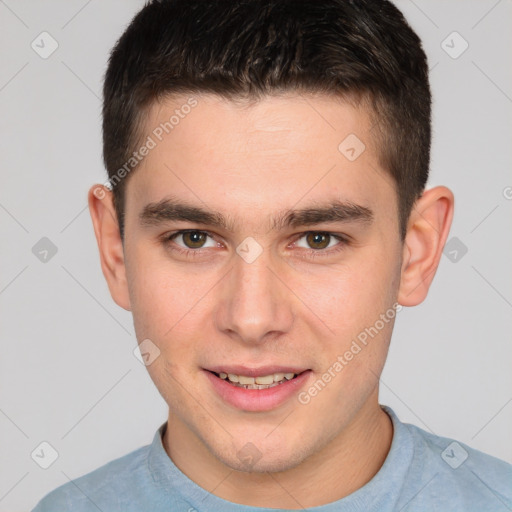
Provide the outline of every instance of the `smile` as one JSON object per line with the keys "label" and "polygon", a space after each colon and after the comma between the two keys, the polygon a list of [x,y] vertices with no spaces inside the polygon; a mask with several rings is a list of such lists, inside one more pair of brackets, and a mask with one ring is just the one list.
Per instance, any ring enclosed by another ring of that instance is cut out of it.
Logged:
{"label": "smile", "polygon": [[213,372],[220,378],[227,381],[234,386],[238,387],[242,387],[246,389],[266,389],[277,386],[296,377],[298,375],[294,373],[275,373],[263,376],[254,377],[222,372],[218,373]]}
{"label": "smile", "polygon": [[203,369],[203,373],[206,377],[213,392],[226,404],[239,410],[255,412],[269,411],[292,401],[294,396],[304,388],[312,377],[311,369],[275,366],[269,366],[256,369],[239,366],[219,367]]}

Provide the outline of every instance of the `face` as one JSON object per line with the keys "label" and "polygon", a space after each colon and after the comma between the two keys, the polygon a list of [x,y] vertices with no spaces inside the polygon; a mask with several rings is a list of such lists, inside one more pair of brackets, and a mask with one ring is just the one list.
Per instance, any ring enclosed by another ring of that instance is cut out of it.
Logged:
{"label": "face", "polygon": [[[238,105],[213,95],[184,96],[153,106],[148,115],[144,140],[151,136],[152,147],[127,182],[124,253],[129,299],[138,341],[149,339],[161,352],[147,369],[170,409],[169,426],[205,447],[219,460],[234,469],[258,471],[282,471],[296,466],[340,436],[376,398],[377,384],[388,350],[398,292],[403,247],[399,235],[396,192],[391,179],[381,167],[366,112],[333,97],[286,95]],[[178,109],[179,113],[167,133],[161,127]],[[260,382],[263,389],[250,389]]]}

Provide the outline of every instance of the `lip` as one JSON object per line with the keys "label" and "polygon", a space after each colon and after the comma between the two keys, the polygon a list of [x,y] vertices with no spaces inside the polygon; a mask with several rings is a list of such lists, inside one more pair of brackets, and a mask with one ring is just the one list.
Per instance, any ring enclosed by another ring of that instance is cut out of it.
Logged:
{"label": "lip", "polygon": [[[250,412],[263,412],[272,410],[277,408],[295,396],[306,383],[312,374],[311,370],[297,370],[296,368],[271,366],[255,369],[243,368],[239,366],[226,366],[221,368],[208,370],[202,370],[216,394],[225,402],[237,409]],[[298,373],[297,377],[276,386],[266,389],[246,389],[242,387],[237,387],[232,385],[225,380],[218,377],[212,372],[219,373],[222,371],[228,374],[227,369],[231,373],[253,377],[275,373]]]}

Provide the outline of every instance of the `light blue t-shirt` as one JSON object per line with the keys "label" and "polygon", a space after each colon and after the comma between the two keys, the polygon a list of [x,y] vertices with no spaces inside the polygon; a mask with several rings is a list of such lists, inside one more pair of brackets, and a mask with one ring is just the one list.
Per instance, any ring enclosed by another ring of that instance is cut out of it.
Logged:
{"label": "light blue t-shirt", "polygon": [[[393,422],[394,430],[391,448],[381,469],[366,485],[344,498],[329,504],[306,509],[315,512],[434,512],[503,512],[512,510],[512,465],[452,440],[433,435],[415,426],[401,422],[389,407],[383,406]],[[165,429],[165,423],[155,434],[152,444],[113,461],[90,473],[60,487],[49,494],[37,505],[33,512],[176,512],[255,512],[273,511],[277,509],[252,507],[229,502],[210,493],[193,482],[176,467],[163,448],[161,436]]]}

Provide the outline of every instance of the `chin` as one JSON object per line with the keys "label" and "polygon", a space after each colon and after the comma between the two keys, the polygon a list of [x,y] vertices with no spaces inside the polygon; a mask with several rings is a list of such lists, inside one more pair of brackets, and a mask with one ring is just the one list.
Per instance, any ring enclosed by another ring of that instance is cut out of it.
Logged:
{"label": "chin", "polygon": [[302,463],[305,457],[301,452],[276,454],[275,452],[264,453],[260,453],[255,456],[253,460],[247,457],[240,459],[237,452],[234,456],[226,457],[226,454],[216,454],[217,457],[227,466],[234,470],[241,472],[254,474],[277,473],[287,471],[296,467]]}
{"label": "chin", "polygon": [[261,437],[251,442],[246,436],[234,440],[230,447],[214,445],[209,447],[212,454],[225,465],[236,471],[255,474],[264,473],[277,473],[292,469],[299,465],[314,451],[313,447],[309,450],[301,439],[290,439],[286,443],[281,437],[272,440]]}

